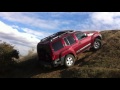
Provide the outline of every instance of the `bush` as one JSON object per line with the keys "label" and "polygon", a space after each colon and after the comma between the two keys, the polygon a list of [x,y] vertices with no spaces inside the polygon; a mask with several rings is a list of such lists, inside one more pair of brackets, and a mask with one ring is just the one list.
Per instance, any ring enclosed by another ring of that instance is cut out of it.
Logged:
{"label": "bush", "polygon": [[0,66],[8,66],[9,64],[13,64],[14,63],[14,59],[18,59],[19,57],[19,52],[15,49],[13,48],[15,47],[5,42],[0,42]]}

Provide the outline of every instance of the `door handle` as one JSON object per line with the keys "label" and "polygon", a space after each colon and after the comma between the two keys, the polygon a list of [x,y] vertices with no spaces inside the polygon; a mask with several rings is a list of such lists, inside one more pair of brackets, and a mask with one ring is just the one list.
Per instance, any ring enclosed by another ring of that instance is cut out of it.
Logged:
{"label": "door handle", "polygon": [[79,43],[80,44],[81,44],[80,40]]}

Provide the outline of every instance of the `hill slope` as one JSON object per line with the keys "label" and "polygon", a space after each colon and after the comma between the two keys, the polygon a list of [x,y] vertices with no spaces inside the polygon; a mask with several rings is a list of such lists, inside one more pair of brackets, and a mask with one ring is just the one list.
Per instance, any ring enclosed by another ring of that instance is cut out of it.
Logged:
{"label": "hill slope", "polygon": [[85,52],[79,55],[79,60],[76,61],[75,66],[74,66],[70,68],[59,67],[52,69],[44,69],[40,67],[35,58],[37,57],[34,57],[26,61],[22,62],[17,65],[14,66],[14,69],[8,71],[9,74],[0,75],[0,77],[22,77],[39,78],[74,78],[72,77],[79,78],[111,78],[111,77],[115,78],[120,77],[120,42],[120,31],[118,30],[111,30],[109,31],[102,31],[101,33],[103,37],[103,41],[102,39],[103,44],[101,49],[95,52],[91,51]]}
{"label": "hill slope", "polygon": [[75,66],[71,68],[67,69],[60,70],[49,72],[51,73],[43,74],[39,75],[39,74],[33,77],[61,77],[65,78],[63,77],[77,77],[81,78],[83,77],[87,78],[91,77],[95,78],[93,77],[120,77],[120,31],[112,30],[110,31],[102,31],[101,33],[103,37],[103,45],[101,49],[95,52],[91,51],[80,54],[80,59],[77,61],[76,62]]}

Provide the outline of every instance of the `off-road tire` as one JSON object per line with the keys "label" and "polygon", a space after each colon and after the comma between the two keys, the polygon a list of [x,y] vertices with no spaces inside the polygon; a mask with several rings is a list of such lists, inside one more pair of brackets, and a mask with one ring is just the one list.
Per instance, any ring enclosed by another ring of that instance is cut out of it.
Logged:
{"label": "off-road tire", "polygon": [[101,40],[99,39],[95,39],[95,41],[94,41],[92,49],[95,50],[95,51],[100,49],[101,47]]}
{"label": "off-road tire", "polygon": [[75,61],[75,57],[73,55],[69,54],[65,57],[65,63],[64,63],[67,68],[70,67],[72,67],[74,65]]}

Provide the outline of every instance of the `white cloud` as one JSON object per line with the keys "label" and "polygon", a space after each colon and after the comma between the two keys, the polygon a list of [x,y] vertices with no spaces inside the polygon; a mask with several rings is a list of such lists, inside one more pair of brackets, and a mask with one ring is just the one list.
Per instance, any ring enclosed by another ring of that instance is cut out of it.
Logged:
{"label": "white cloud", "polygon": [[41,28],[52,29],[58,28],[56,27],[60,24],[59,23],[56,19],[55,21],[53,20],[45,20],[31,16],[29,16],[29,12],[25,13],[21,12],[0,12],[0,17],[7,20],[17,22],[24,24],[33,26]]}
{"label": "white cloud", "polygon": [[[12,28],[11,26],[7,25],[0,21],[0,33],[1,35],[0,36],[6,38],[13,40],[17,40],[21,42],[21,43],[24,42],[28,43],[29,44],[32,42],[36,42],[40,41],[36,38],[35,37],[34,35],[26,33],[20,32],[16,29]],[[34,45],[33,43],[32,45]]]}
{"label": "white cloud", "polygon": [[120,23],[119,25],[120,21],[120,12],[96,12],[91,14],[91,19],[94,25],[98,24],[99,26],[100,24],[100,27],[111,29],[115,29],[120,28]]}
{"label": "white cloud", "polygon": [[28,28],[22,28],[23,31],[29,34],[31,34],[41,39],[52,34],[52,33],[45,32],[41,31],[40,33],[40,31],[36,31]]}
{"label": "white cloud", "polygon": [[39,33],[38,36],[40,37],[44,37],[45,36],[44,32],[40,33],[42,32],[36,32],[36,30],[34,35],[33,32],[34,33],[32,30],[26,30],[26,32],[20,32],[16,29],[13,28],[13,27],[6,24],[0,21],[0,40],[2,40],[10,43],[14,45],[15,45],[15,47],[19,50],[22,55],[26,53],[27,54],[28,49],[32,49],[30,48],[35,47],[35,49],[37,44],[40,40],[35,36],[35,34]]}
{"label": "white cloud", "polygon": [[[74,15],[78,15],[79,16],[84,15],[89,13],[87,12],[47,12],[47,13],[45,12],[46,15],[45,14],[46,20],[43,15],[42,17],[42,14],[38,13],[34,14],[36,13],[26,12],[0,12],[0,17],[6,20],[8,20],[14,22],[18,22],[26,25],[40,28],[48,29],[50,30],[51,28],[51,30],[55,29],[58,30],[61,26],[62,28],[62,25],[66,26],[67,25],[72,25],[72,23],[77,22],[71,19],[69,20],[65,20],[65,17],[69,16],[73,16],[74,18]],[[47,20],[47,17],[46,16],[49,16]],[[39,15],[36,15],[37,14]]]}
{"label": "white cloud", "polygon": [[12,25],[10,26],[14,29],[20,29],[20,27],[16,25]]}
{"label": "white cloud", "polygon": [[81,23],[79,23],[75,26],[82,29],[83,30],[109,30],[116,29],[120,29],[120,12],[92,12],[94,13],[89,13],[89,17],[85,19],[85,21]]}
{"label": "white cloud", "polygon": [[99,22],[103,24],[112,24],[114,20],[113,19],[113,13],[105,12],[95,12],[97,13],[93,13],[91,16],[93,22]]}

